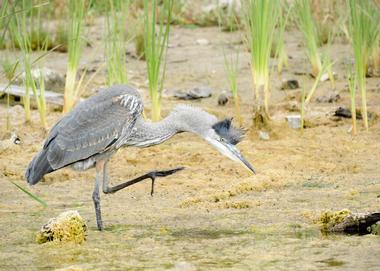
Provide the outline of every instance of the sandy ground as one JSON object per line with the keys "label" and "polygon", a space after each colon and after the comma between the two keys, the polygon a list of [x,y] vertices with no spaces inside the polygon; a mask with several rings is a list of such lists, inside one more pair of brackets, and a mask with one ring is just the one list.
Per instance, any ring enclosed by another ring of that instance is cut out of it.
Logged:
{"label": "sandy ground", "polygon": [[[95,217],[91,196],[95,177],[94,170],[79,173],[66,169],[47,175],[44,181],[29,189],[47,202],[49,207],[44,208],[16,188],[10,181],[26,186],[23,176],[27,164],[40,147],[45,135],[38,123],[38,114],[34,109],[32,125],[23,124],[23,110],[15,105],[11,110],[13,130],[20,136],[23,144],[2,149],[0,156],[0,270],[53,270],[61,268],[76,267],[80,270],[326,270],[379,270],[380,237],[372,235],[362,236],[322,235],[313,221],[322,211],[348,209],[356,212],[379,211],[380,207],[380,122],[373,120],[368,133],[364,132],[359,120],[360,133],[354,138],[349,132],[351,120],[333,120],[330,115],[339,105],[349,106],[349,98],[344,77],[346,62],[352,61],[349,46],[338,42],[332,47],[332,53],[337,62],[334,69],[337,74],[337,90],[342,98],[334,104],[312,102],[305,117],[311,128],[305,129],[303,134],[287,127],[284,117],[292,113],[287,110],[293,97],[299,97],[300,90],[279,91],[282,78],[297,78],[308,86],[314,82],[306,75],[293,75],[298,71],[308,71],[309,67],[297,32],[289,32],[286,38],[286,44],[290,57],[290,68],[281,75],[274,73],[272,79],[272,121],[269,141],[259,140],[256,130],[250,129],[245,139],[238,147],[259,173],[254,176],[233,162],[223,157],[204,141],[190,134],[181,134],[160,145],[146,149],[127,148],[120,151],[113,157],[110,170],[112,183],[117,184],[154,169],[165,169],[185,165],[186,170],[157,181],[155,197],[150,197],[150,181],[141,183],[112,195],[102,195],[102,209],[106,229],[103,233],[96,230]],[[172,33],[169,52],[166,88],[181,88],[208,85],[217,90],[211,98],[191,103],[221,117],[233,116],[233,106],[230,102],[224,107],[217,106],[218,92],[228,87],[223,67],[222,47],[230,42],[241,48],[239,33],[220,33],[217,28],[187,29],[176,27]],[[35,233],[50,218],[70,209],[78,210],[89,226],[87,241],[83,245],[67,244],[35,244]],[[247,53],[240,53],[239,85],[245,127],[250,128],[252,109],[251,78]],[[145,63],[128,57],[130,83],[143,89],[146,85]],[[368,103],[369,111],[380,115],[380,87],[378,78],[368,78]],[[65,69],[65,55],[52,54],[45,64],[63,73]],[[82,65],[97,65],[103,60],[94,52],[95,48],[86,48]],[[322,96],[331,91],[330,82],[323,82],[314,97]],[[163,116],[179,101],[163,100]],[[50,127],[60,118],[60,112],[51,111],[48,120]],[[101,73],[91,86],[93,90],[105,82]],[[6,108],[3,103],[0,107],[0,123],[4,126]],[[197,45],[196,40],[203,38],[210,40],[208,45]],[[149,103],[147,99],[146,107],[149,113]]]}

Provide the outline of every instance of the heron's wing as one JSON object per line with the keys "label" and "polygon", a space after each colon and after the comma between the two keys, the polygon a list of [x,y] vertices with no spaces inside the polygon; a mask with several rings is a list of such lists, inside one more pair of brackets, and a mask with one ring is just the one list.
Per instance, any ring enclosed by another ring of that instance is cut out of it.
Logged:
{"label": "heron's wing", "polygon": [[[141,114],[143,107],[140,97],[129,93],[111,92],[100,95],[97,95],[81,103],[71,112],[62,119],[54,126],[45,143],[44,148],[48,148],[48,161],[53,169],[57,169],[81,160],[86,159],[96,154],[101,153],[115,145],[119,141],[127,137],[131,133],[137,117]],[[107,92],[108,90],[102,91]]]}

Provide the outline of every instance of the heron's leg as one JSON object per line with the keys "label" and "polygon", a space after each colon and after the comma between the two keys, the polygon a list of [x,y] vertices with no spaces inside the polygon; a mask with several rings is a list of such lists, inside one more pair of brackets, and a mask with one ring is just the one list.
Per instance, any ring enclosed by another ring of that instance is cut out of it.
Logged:
{"label": "heron's leg", "polygon": [[96,178],[94,190],[92,196],[95,208],[96,215],[96,219],[97,225],[98,230],[102,231],[103,229],[103,225],[101,215],[100,199],[99,190],[100,183],[103,171],[104,163],[103,161],[97,161],[96,164]]}
{"label": "heron's leg", "polygon": [[114,193],[129,186],[137,183],[146,179],[151,179],[152,181],[151,194],[152,196],[154,192],[154,182],[157,176],[158,177],[164,177],[172,174],[176,172],[184,169],[184,167],[180,167],[169,170],[161,171],[153,171],[126,182],[120,184],[112,187],[109,186],[108,181],[108,170],[107,161],[104,165],[103,184],[103,192],[106,194],[110,193]]}

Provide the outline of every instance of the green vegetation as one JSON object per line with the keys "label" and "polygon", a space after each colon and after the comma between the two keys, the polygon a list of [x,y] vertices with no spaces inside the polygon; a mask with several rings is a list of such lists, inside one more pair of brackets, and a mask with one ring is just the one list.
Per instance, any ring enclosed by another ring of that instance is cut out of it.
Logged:
{"label": "green vegetation", "polygon": [[351,104],[352,126],[352,134],[355,135],[356,135],[357,131],[356,120],[356,92],[357,80],[355,75],[354,75],[352,70],[349,70],[348,74],[347,75],[348,83],[348,87],[350,92]]}
{"label": "green vegetation", "polygon": [[284,66],[287,67],[289,66],[288,61],[288,56],[285,49],[285,39],[284,35],[286,26],[288,22],[289,16],[291,11],[291,7],[287,7],[284,3],[282,3],[281,10],[281,16],[279,16],[278,25],[274,38],[273,42],[274,42],[275,57],[277,58],[277,69],[279,73],[281,73],[283,69]]}
{"label": "green vegetation", "polygon": [[[164,0],[157,18],[158,6],[156,0],[151,1],[151,5],[149,0],[144,0],[144,23],[145,27],[144,32],[144,47],[149,85],[149,92],[151,100],[151,108],[152,106],[151,116],[153,121],[157,121],[160,119],[161,105],[161,93],[163,88],[163,84],[165,76],[166,64],[166,55],[170,26],[171,16],[173,1],[171,0]],[[156,26],[156,22],[158,22],[158,29]]]}
{"label": "green vegetation", "polygon": [[127,83],[126,54],[126,28],[128,13],[129,5],[129,1],[120,0],[116,1],[112,0],[109,0],[109,7],[107,12],[106,21],[105,45],[106,49],[107,75],[107,85]]}
{"label": "green vegetation", "polygon": [[25,188],[12,181],[10,182],[17,187],[19,189],[26,194],[32,199],[39,203],[45,207],[47,206],[47,203],[42,199],[29,191]]}
{"label": "green vegetation", "polygon": [[[28,23],[27,12],[23,12],[17,16],[14,16],[14,18],[10,25],[11,27],[11,32],[13,36],[20,46],[22,54],[23,66],[25,75],[25,79],[24,83],[25,87],[25,94],[23,98],[23,101],[25,113],[25,118],[26,122],[30,122],[30,89],[32,91],[36,100],[42,126],[47,130],[46,111],[46,103],[45,98],[44,89],[37,89],[36,83],[34,80],[32,72],[32,47],[31,32],[29,32],[27,28]],[[22,10],[27,10],[28,6],[26,0],[23,0],[22,5]],[[46,49],[47,40],[45,42],[45,47]]]}
{"label": "green vegetation", "polygon": [[261,0],[248,0],[244,8],[245,12],[244,17],[247,40],[251,56],[251,68],[254,86],[256,109],[256,113],[261,114],[260,120],[264,116],[268,117],[269,113],[269,99],[270,95],[269,82],[269,61],[275,33],[275,29],[279,14],[279,1],[275,0],[271,1]]}
{"label": "green vegetation", "polygon": [[76,84],[76,79],[78,66],[83,42],[82,35],[83,30],[84,18],[86,14],[86,0],[69,0],[69,11],[68,44],[68,60],[66,78],[64,97],[64,106],[63,111],[66,112],[70,111],[79,98],[78,95],[79,90]]}
{"label": "green vegetation", "polygon": [[358,86],[361,93],[362,107],[361,107],[364,126],[368,132],[368,126],[366,84],[366,75],[368,67],[368,60],[371,54],[376,48],[379,35],[379,25],[380,19],[378,6],[377,8],[372,0],[348,0],[349,10],[350,8],[349,27],[349,32],[354,53],[355,61],[355,69]]}
{"label": "green vegetation", "polygon": [[309,0],[296,0],[294,4],[295,19],[299,29],[303,33],[304,39],[305,44],[307,49],[307,54],[312,67],[311,74],[316,77],[320,71],[322,66],[321,59],[319,54],[318,49],[320,42],[318,39],[318,35],[316,25],[312,14],[311,5]]}
{"label": "green vegetation", "polygon": [[240,111],[240,99],[238,93],[237,79],[239,64],[239,52],[237,51],[232,54],[228,56],[225,51],[226,50],[223,50],[224,60],[224,68],[227,75],[228,80],[230,88],[234,102],[235,110],[235,115],[239,125],[242,125],[242,119]]}

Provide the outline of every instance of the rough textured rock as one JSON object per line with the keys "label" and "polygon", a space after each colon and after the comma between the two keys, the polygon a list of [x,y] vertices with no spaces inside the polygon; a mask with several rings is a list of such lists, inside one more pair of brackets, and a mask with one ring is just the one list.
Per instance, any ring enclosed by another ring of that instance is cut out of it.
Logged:
{"label": "rough textured rock", "polygon": [[378,234],[380,233],[379,229],[380,213],[353,213],[349,210],[345,209],[340,211],[335,212],[327,211],[322,213],[320,217],[317,221],[320,225],[322,231],[327,232],[337,233],[360,234]]}
{"label": "rough textured rock", "polygon": [[62,213],[55,218],[50,219],[46,224],[42,226],[41,230],[37,234],[36,239],[37,243],[43,243],[51,241],[58,242],[70,242],[81,243],[85,241],[85,235],[87,227],[83,218],[79,215],[78,211],[73,210]]}

